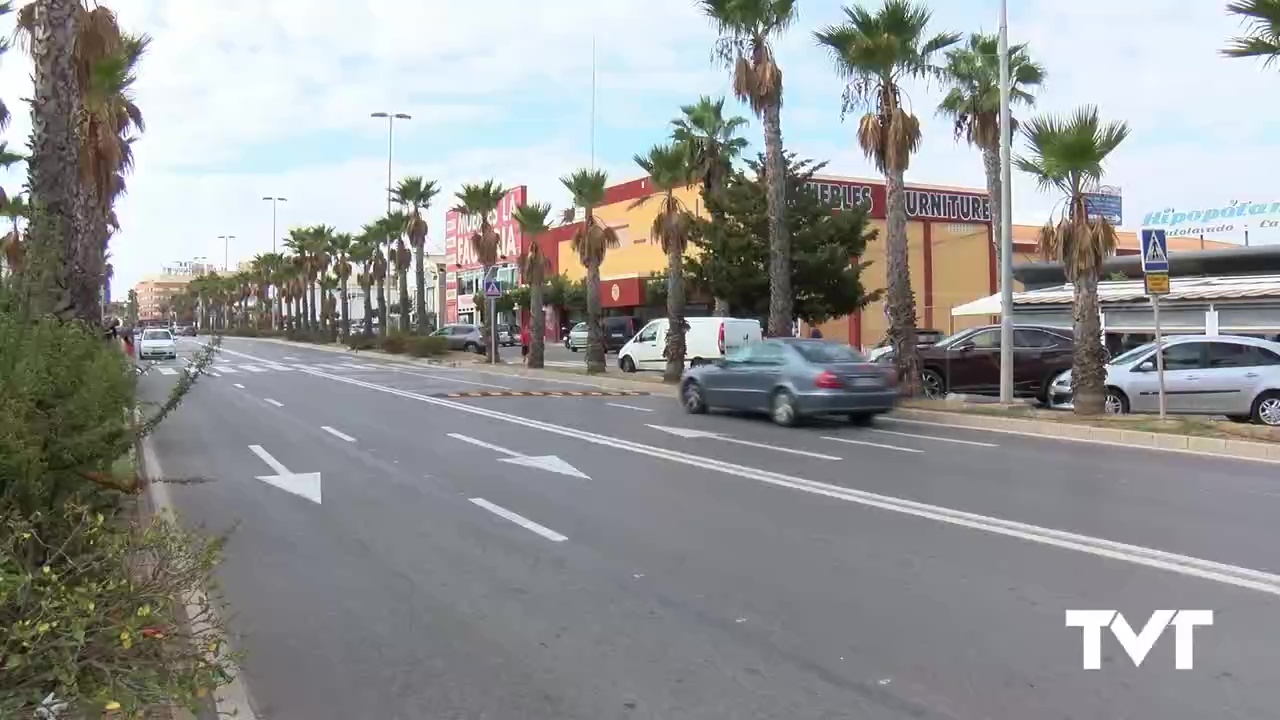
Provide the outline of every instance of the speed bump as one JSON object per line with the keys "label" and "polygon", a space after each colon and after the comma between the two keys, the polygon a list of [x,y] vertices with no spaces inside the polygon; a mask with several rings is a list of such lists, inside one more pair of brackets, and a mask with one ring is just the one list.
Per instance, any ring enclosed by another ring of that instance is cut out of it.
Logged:
{"label": "speed bump", "polygon": [[624,397],[647,396],[648,392],[631,391],[537,391],[504,390],[500,391],[468,391],[435,393],[430,396],[441,398],[480,398],[503,397]]}

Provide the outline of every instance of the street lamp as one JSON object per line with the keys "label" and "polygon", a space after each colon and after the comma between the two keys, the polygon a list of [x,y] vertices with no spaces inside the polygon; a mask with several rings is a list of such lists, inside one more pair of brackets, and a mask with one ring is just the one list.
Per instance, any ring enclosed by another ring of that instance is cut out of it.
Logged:
{"label": "street lamp", "polygon": [[1013,340],[1013,256],[1011,206],[1011,127],[1010,104],[1011,85],[1009,59],[1007,16],[1007,0],[1001,0],[999,26],[1000,133],[1001,215],[1000,241],[1001,253],[1001,303],[1000,402],[1007,405],[1013,402],[1014,367]]}
{"label": "street lamp", "polygon": [[272,202],[272,251],[274,254],[277,250],[276,241],[277,243],[277,206],[278,202],[286,202],[288,198],[282,197],[264,196],[262,200]]}
{"label": "street lamp", "polygon": [[[387,181],[386,189],[387,205],[386,211],[389,216],[392,209],[392,198],[391,194],[392,182],[394,120],[412,120],[410,115],[403,113],[393,113],[380,111],[371,113],[370,118],[385,118],[388,123],[388,148]],[[406,308],[400,308],[402,314],[406,312]],[[387,283],[390,288],[391,283]]]}
{"label": "street lamp", "polygon": [[224,244],[224,272],[229,272],[229,241],[237,238],[233,235],[225,235],[223,236],[218,236],[218,240],[223,240]]}

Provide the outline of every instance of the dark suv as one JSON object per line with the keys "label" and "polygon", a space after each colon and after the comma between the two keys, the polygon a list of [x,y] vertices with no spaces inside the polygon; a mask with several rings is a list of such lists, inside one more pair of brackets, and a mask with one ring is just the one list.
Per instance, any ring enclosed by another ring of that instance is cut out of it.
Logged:
{"label": "dark suv", "polygon": [[629,341],[635,336],[643,324],[635,317],[627,316],[602,317],[603,340],[606,352],[611,353],[616,353]]}
{"label": "dark suv", "polygon": [[[922,372],[922,390],[927,397],[942,397],[951,392],[994,395],[999,393],[1000,371],[1001,329],[999,325],[990,325],[961,331],[919,350]],[[1073,343],[1071,331],[1047,326],[1018,324],[1014,328],[1014,394],[1019,397],[1032,397],[1047,403],[1050,386],[1055,378],[1072,367]],[[886,363],[892,360],[890,355],[879,359]]]}

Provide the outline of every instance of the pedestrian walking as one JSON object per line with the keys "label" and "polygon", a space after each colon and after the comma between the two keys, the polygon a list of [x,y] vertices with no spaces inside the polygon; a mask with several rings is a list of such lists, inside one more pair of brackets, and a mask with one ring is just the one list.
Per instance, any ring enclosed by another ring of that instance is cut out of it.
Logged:
{"label": "pedestrian walking", "polygon": [[528,327],[527,326],[520,328],[520,337],[522,361],[527,367],[531,346],[531,334]]}

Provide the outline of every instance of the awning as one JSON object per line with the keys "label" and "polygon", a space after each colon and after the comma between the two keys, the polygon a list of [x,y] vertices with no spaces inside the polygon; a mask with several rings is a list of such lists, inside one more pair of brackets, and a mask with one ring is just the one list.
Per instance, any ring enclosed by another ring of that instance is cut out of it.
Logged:
{"label": "awning", "polygon": [[996,294],[988,297],[978,299],[962,305],[954,307],[951,311],[952,317],[967,316],[981,316],[1000,315],[1002,311],[1001,295]]}

